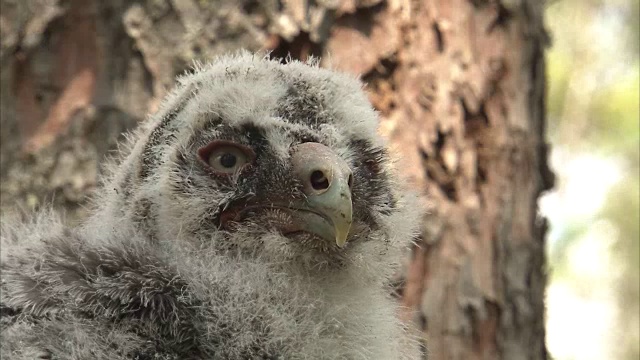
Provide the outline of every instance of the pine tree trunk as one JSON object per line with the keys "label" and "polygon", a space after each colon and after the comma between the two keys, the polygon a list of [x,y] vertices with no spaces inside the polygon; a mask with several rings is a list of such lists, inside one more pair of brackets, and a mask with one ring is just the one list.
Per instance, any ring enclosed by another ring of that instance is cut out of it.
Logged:
{"label": "pine tree trunk", "polygon": [[172,85],[175,76],[188,69],[193,58],[201,60],[236,49],[271,50],[274,56],[323,56],[323,64],[364,77],[373,103],[382,115],[381,132],[390,139],[401,171],[425,200],[423,236],[414,247],[401,287],[406,316],[422,328],[429,359],[546,359],[544,333],[544,237],[547,223],[537,215],[537,196],[552,185],[553,177],[547,166],[544,136],[544,49],[547,40],[542,21],[543,3],[535,0],[445,0],[417,1],[407,0],[283,1],[184,0],[110,1],[88,0],[0,0],[1,142],[0,174],[1,208],[37,206],[48,201],[70,213],[70,221],[82,218],[85,195],[96,186],[100,164],[124,131],[130,129],[157,107],[158,101]]}

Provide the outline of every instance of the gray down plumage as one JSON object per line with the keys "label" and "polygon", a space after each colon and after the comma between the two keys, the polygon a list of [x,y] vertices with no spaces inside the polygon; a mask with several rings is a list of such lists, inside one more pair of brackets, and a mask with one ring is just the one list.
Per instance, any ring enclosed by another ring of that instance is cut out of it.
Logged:
{"label": "gray down plumage", "polygon": [[[410,359],[417,350],[407,325],[398,321],[398,305],[390,295],[389,280],[415,234],[419,212],[396,179],[383,139],[376,134],[377,118],[356,78],[319,68],[316,63],[282,62],[246,53],[221,58],[182,77],[159,110],[134,132],[120,154],[107,165],[108,173],[93,200],[93,214],[80,227],[68,228],[53,212],[43,212],[25,220],[3,218],[1,237],[1,354],[6,359]],[[238,214],[246,204],[303,201],[306,196],[292,172],[290,148],[310,141],[328,148],[352,170],[353,221],[345,248],[303,231],[288,233],[273,225],[294,221],[286,212],[268,206],[240,218]],[[250,150],[253,163],[228,177],[212,172],[198,157],[207,145],[220,139]],[[228,213],[236,216],[232,226],[223,226]]]}

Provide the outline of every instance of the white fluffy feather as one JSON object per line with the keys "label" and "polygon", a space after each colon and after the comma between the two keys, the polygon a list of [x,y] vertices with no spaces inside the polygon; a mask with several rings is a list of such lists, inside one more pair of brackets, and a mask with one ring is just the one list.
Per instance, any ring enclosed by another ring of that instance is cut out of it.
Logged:
{"label": "white fluffy feather", "polygon": [[[417,353],[417,347],[397,317],[398,305],[390,296],[388,281],[415,235],[419,212],[396,181],[386,160],[382,164],[385,184],[394,200],[393,206],[376,199],[368,199],[377,229],[355,224],[354,232],[363,229],[343,251],[321,251],[303,242],[299,244],[259,223],[248,223],[234,232],[212,230],[204,227],[215,208],[211,204],[223,204],[233,196],[234,188],[208,184],[204,188],[194,165],[178,167],[180,158],[190,155],[192,138],[206,130],[215,138],[217,129],[204,130],[213,115],[232,127],[252,123],[266,129],[265,137],[279,164],[286,164],[293,141],[289,133],[312,129],[304,122],[293,123],[274,113],[288,95],[290,84],[303,79],[310,87],[311,94],[321,99],[315,113],[333,120],[312,127],[321,142],[355,167],[359,154],[351,145],[354,140],[365,140],[372,148],[385,145],[376,132],[377,117],[356,79],[308,64],[294,61],[285,64],[256,55],[245,53],[221,58],[178,79],[178,87],[168,95],[158,112],[139,127],[110,168],[110,173],[96,196],[94,214],[81,228],[67,229],[50,214],[28,223],[5,222],[2,233],[2,304],[11,313],[2,320],[2,358],[31,359],[34,351],[42,351],[60,359],[99,358],[204,358],[227,359],[258,358],[307,359],[409,359]],[[171,122],[161,125],[173,111]],[[188,190],[176,191],[177,184]]]}

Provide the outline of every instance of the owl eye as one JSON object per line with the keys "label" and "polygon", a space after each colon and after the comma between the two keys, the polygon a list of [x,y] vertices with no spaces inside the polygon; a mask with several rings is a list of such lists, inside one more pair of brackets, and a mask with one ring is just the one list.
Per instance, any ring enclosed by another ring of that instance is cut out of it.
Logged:
{"label": "owl eye", "polygon": [[238,172],[245,166],[251,163],[255,156],[252,150],[246,146],[228,141],[221,140],[217,140],[198,150],[199,156],[204,163],[217,174],[233,174]]}

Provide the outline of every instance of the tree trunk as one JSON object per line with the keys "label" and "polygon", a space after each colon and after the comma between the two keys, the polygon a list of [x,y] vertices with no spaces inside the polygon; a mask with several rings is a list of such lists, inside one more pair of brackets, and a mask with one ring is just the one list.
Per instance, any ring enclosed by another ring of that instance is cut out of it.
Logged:
{"label": "tree trunk", "polygon": [[547,40],[542,21],[543,3],[535,0],[435,0],[427,1],[393,0],[298,1],[168,0],[127,1],[71,0],[0,0],[1,6],[1,156],[1,208],[20,206],[30,208],[46,202],[67,210],[72,221],[82,218],[85,195],[96,185],[100,163],[123,133],[154,110],[179,73],[189,68],[192,59],[203,60],[236,49],[272,50],[273,56],[323,56],[323,64],[364,77],[372,100],[382,116],[381,132],[390,139],[400,169],[425,200],[423,237],[415,244],[401,291],[407,318],[415,320],[423,331],[429,359],[547,359],[544,337],[544,236],[547,224],[537,213],[537,196],[552,185],[553,177],[547,166],[544,136],[544,49]]}

